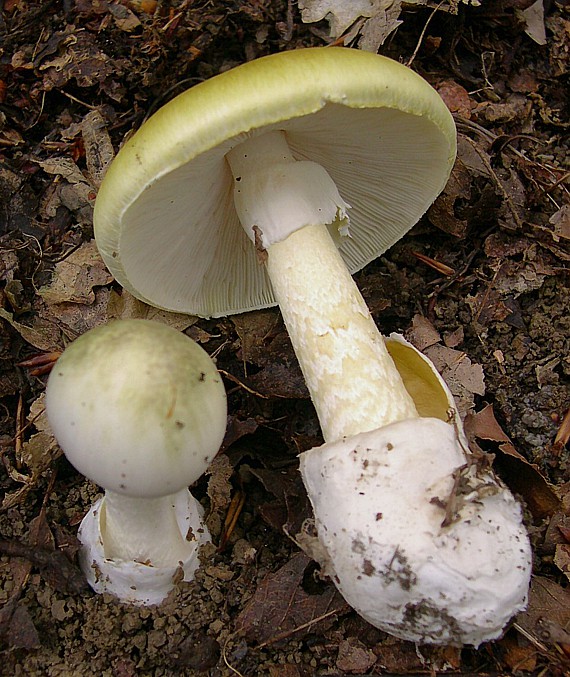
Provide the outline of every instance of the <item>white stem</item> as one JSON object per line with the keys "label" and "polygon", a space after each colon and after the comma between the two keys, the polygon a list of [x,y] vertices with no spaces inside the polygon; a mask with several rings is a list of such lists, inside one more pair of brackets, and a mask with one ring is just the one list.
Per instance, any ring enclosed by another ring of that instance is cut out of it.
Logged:
{"label": "white stem", "polygon": [[[149,564],[155,567],[171,567],[186,560],[196,548],[196,535],[181,533],[176,517],[175,506],[178,494],[155,498],[139,498],[127,496],[111,491],[106,491],[100,521],[105,557],[115,560],[132,561]],[[182,489],[185,495],[188,489]]]}
{"label": "white stem", "polygon": [[332,441],[382,427],[396,421],[418,416],[414,403],[406,389],[373,319],[354,281],[348,271],[325,226],[306,226],[269,248],[267,267],[280,308],[319,418],[325,440]]}
{"label": "white stem", "polygon": [[[246,140],[227,155],[235,180],[234,199],[243,226],[251,238],[255,225],[263,236],[262,243],[267,249],[267,267],[274,291],[320,421],[325,440],[329,441],[382,427],[393,422],[418,416],[414,403],[407,391],[370,313],[331,237],[327,225],[335,221],[343,229],[346,225],[346,206],[329,176],[321,166],[311,162],[295,161],[287,147],[284,132],[274,132]],[[285,222],[285,231],[280,240],[278,234],[280,221]]]}

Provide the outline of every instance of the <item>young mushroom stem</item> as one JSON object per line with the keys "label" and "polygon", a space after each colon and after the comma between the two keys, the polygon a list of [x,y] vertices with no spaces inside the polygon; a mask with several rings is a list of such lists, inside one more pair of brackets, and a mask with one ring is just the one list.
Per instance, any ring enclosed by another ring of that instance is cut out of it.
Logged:
{"label": "young mushroom stem", "polygon": [[[128,560],[144,563],[151,562],[154,567],[169,567],[174,562],[185,562],[196,550],[196,534],[192,534],[189,524],[190,534],[182,533],[177,520],[176,505],[180,499],[179,494],[184,498],[188,493],[185,488],[176,494],[152,498],[143,498],[127,496],[111,491],[106,491],[104,501],[101,506],[101,526],[104,537],[103,545],[106,558]],[[196,515],[201,513],[196,501]]]}
{"label": "young mushroom stem", "polygon": [[321,424],[324,438],[329,441],[385,426],[390,423],[418,416],[414,403],[407,391],[370,313],[336,246],[327,224],[333,224],[339,234],[348,227],[345,205],[328,173],[318,163],[295,160],[289,150],[284,132],[270,132],[249,139],[232,150],[227,157],[235,179],[234,199],[242,225],[250,237],[266,250],[268,274]]}

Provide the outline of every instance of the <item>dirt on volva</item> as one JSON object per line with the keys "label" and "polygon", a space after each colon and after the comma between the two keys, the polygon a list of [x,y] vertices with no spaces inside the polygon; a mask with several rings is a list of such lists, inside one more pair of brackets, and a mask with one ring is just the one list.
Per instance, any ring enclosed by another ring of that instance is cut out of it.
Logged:
{"label": "dirt on volva", "polygon": [[[562,675],[570,673],[570,469],[568,465],[570,340],[568,267],[570,230],[568,129],[569,15],[567,2],[512,0],[484,0],[480,3],[369,3],[376,7],[337,36],[327,18],[304,23],[300,3],[283,0],[114,1],[106,0],[5,0],[0,3],[0,468],[0,674],[14,676],[169,676],[180,675],[298,677],[329,675],[434,674],[471,675]],[[477,446],[494,456],[494,469],[522,502],[534,552],[534,573],[528,610],[515,618],[501,639],[473,648],[416,646],[374,629],[355,614],[291,538],[311,511],[298,471],[298,454],[322,442],[318,422],[277,308],[212,321],[161,312],[136,301],[113,281],[93,244],[92,209],[103,172],[125,139],[162,105],[186,88],[239,64],[270,53],[334,43],[369,49],[372,34],[373,49],[413,67],[438,90],[457,120],[459,155],[447,189],[412,232],[354,277],[383,333],[401,332],[432,359],[449,384]],[[192,490],[204,506],[213,541],[201,554],[202,563],[193,582],[179,584],[159,607],[133,607],[89,590],[77,566],[77,528],[83,516],[102,491],[75,471],[60,452],[47,426],[42,398],[49,368],[63,347],[90,328],[123,317],[144,317],[171,324],[197,341],[216,360],[228,392],[228,430],[222,453]]]}

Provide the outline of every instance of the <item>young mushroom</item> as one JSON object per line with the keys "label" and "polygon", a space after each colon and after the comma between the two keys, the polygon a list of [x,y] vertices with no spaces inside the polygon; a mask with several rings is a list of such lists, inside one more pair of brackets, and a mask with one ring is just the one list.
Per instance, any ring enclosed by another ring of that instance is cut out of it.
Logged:
{"label": "young mushroom", "polygon": [[198,565],[198,546],[210,539],[202,518],[202,508],[187,488],[203,474],[221,445],[226,428],[226,399],[224,387],[214,364],[206,352],[189,338],[169,326],[145,320],[123,320],[90,330],[68,346],[52,369],[46,389],[46,412],[55,436],[68,459],[77,470],[105,489],[104,497],[93,505],[80,526],[81,564],[91,586],[96,592],[110,592],[123,601],[141,604],[157,604],[169,593],[180,568],[185,581],[191,580]]}
{"label": "young mushroom", "polygon": [[[351,437],[425,417],[403,380],[351,275],[389,248],[415,224],[445,186],[455,159],[456,135],[453,119],[437,93],[419,76],[399,63],[371,53],[335,47],[296,50],[258,59],[197,85],[164,106],[126,143],[110,167],[97,198],[94,218],[96,239],[103,258],[118,281],[139,298],[158,307],[205,316],[219,316],[279,304],[327,443],[352,446]],[[454,425],[440,420],[430,426],[442,434],[445,445],[455,436],[454,449],[444,467],[444,490],[467,459]],[[412,631],[416,621],[408,616],[405,627],[390,623],[389,631],[421,641],[447,641],[451,632]],[[503,595],[517,600],[509,608],[513,614],[525,601],[529,562],[525,561],[517,589]],[[304,470],[310,494],[312,474],[321,455],[311,454],[313,471]],[[470,642],[473,632],[456,630],[453,640]],[[517,507],[508,516],[524,536]],[[324,471],[322,477],[334,497],[337,487]],[[365,617],[384,628],[378,614],[364,612]],[[425,449],[433,464],[433,444]],[[515,557],[509,564],[517,568],[521,560]],[[415,453],[423,453],[419,436]],[[461,620],[449,617],[448,628]],[[441,606],[433,617],[442,620]]]}

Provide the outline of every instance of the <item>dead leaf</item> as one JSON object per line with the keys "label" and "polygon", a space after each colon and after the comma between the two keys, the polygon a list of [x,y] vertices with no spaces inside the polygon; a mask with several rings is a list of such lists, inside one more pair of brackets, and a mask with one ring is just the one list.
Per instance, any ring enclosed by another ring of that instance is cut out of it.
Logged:
{"label": "dead leaf", "polygon": [[59,52],[54,56],[50,56],[45,48],[40,48],[34,62],[35,66],[44,73],[43,86],[46,91],[54,89],[62,89],[70,80],[74,80],[79,87],[90,87],[98,84],[105,92],[109,96],[115,100],[120,101],[122,97],[122,89],[114,83],[113,77],[123,72],[126,64],[122,59],[112,59],[100,50],[96,42],[96,37],[85,29],[69,26],[65,31],[52,35],[50,39],[57,39],[57,45],[55,49]]}
{"label": "dead leaf", "polygon": [[218,537],[222,532],[226,512],[231,502],[233,488],[231,482],[231,478],[234,471],[232,464],[226,454],[221,453],[216,456],[210,465],[207,471],[208,478],[207,493],[210,500],[210,509],[206,521],[209,530],[214,537]]}
{"label": "dead leaf", "polygon": [[113,2],[109,4],[109,10],[116,24],[122,31],[131,32],[140,27],[141,23],[137,16],[126,6],[119,3]]}
{"label": "dead leaf", "polygon": [[566,577],[566,578],[570,580],[570,544],[565,543],[563,544],[557,544],[554,557],[554,563]]}
{"label": "dead leaf", "polygon": [[279,531],[283,530],[294,538],[302,529],[302,525],[306,519],[312,516],[312,509],[300,475],[296,466],[280,470],[269,468],[252,468],[251,473],[261,481],[265,489],[276,498],[259,506],[259,511],[264,520],[275,529]]}
{"label": "dead leaf", "polygon": [[552,580],[541,576],[536,576],[532,578],[529,596],[528,609],[517,616],[516,623],[530,634],[546,644],[555,642],[570,643],[570,632],[566,629],[570,627],[570,588],[563,588]]}
{"label": "dead leaf", "polygon": [[114,157],[114,149],[102,115],[98,110],[94,110],[87,114],[81,123],[81,131],[85,149],[86,160],[88,175],[92,186],[99,188],[108,167]]}
{"label": "dead leaf", "polygon": [[496,419],[494,414],[492,405],[487,405],[484,409],[474,414],[468,415],[464,421],[466,434],[470,440],[486,440],[498,443],[498,448],[503,454],[496,457],[496,465],[503,470],[502,475],[511,489],[523,497],[534,517],[540,519],[552,515],[561,509],[560,500],[541,473],[538,467],[528,462],[515,448],[510,439],[502,429]]}
{"label": "dead leaf", "polygon": [[508,634],[499,641],[502,652],[502,657],[508,667],[512,670],[519,674],[523,672],[533,673],[536,667],[538,658],[536,648],[530,643],[521,643],[516,636]]}
{"label": "dead leaf", "polygon": [[46,473],[51,465],[62,453],[49,427],[44,404],[46,393],[42,393],[32,404],[27,419],[28,426],[35,426],[38,431],[22,443],[17,455],[17,462],[23,471],[9,473],[12,478],[23,485],[14,492],[5,494],[3,501],[0,505],[0,509],[4,511],[21,501]]}
{"label": "dead leaf", "polygon": [[153,307],[137,299],[127,291],[123,289],[120,293],[111,290],[107,309],[108,321],[115,319],[144,319],[156,321],[172,327],[180,331],[184,331],[189,327],[195,324],[198,318],[194,316],[180,313],[170,312]]}
{"label": "dead leaf", "polygon": [[33,327],[21,323],[14,320],[13,315],[0,307],[0,318],[4,320],[10,324],[26,342],[43,352],[52,352],[60,349],[61,334],[58,328],[54,324],[44,320],[36,318]]}
{"label": "dead leaf", "polygon": [[406,338],[419,350],[423,352],[425,349],[441,341],[441,336],[429,320],[422,315],[417,314],[413,317],[411,326],[406,332]]}
{"label": "dead leaf", "polygon": [[539,45],[545,45],[547,41],[544,20],[544,7],[543,0],[537,0],[530,6],[519,12],[526,24],[525,33]]}
{"label": "dead leaf", "polygon": [[466,89],[453,80],[444,80],[436,86],[438,92],[448,108],[452,113],[460,115],[464,119],[469,120],[471,116],[472,102]]}
{"label": "dead leaf", "polygon": [[82,245],[61,262],[56,265],[51,283],[38,291],[41,296],[48,305],[60,304],[66,302],[77,303],[87,305],[93,304],[95,300],[94,287],[108,285],[113,279],[98,252],[94,239]]}
{"label": "dead leaf", "polygon": [[554,227],[553,237],[557,243],[561,239],[570,240],[570,204],[565,204],[558,211],[553,214],[549,221]]}
{"label": "dead leaf", "polygon": [[301,18],[304,23],[313,23],[326,19],[329,24],[331,38],[336,39],[345,34],[352,26],[354,30],[349,32],[345,40],[345,44],[352,42],[356,37],[361,36],[358,45],[361,49],[376,52],[383,43],[390,33],[394,31],[401,22],[399,18],[401,10],[401,0],[299,0],[298,4],[301,11]]}
{"label": "dead leaf", "polygon": [[250,376],[247,380],[248,384],[257,392],[263,396],[271,398],[309,399],[310,395],[303,376],[299,367],[281,363],[273,363],[266,366],[260,371]]}
{"label": "dead leaf", "polygon": [[464,205],[471,205],[472,199],[472,184],[476,178],[490,175],[481,157],[486,151],[478,146],[477,151],[464,135],[459,133],[457,143],[457,157],[449,179],[443,191],[428,211],[428,217],[433,224],[445,232],[460,238],[465,238],[469,222],[478,208],[476,205],[468,209]]}
{"label": "dead leaf", "polygon": [[464,352],[453,349],[440,344],[435,344],[425,349],[424,353],[433,363],[447,384],[455,399],[461,417],[473,408],[475,403],[475,395],[484,395],[485,391],[484,374],[482,366],[472,362]]}
{"label": "dead leaf", "polygon": [[297,553],[279,570],[266,576],[259,584],[254,595],[237,618],[236,625],[238,632],[243,632],[248,641],[264,645],[290,639],[293,635],[298,639],[309,634],[321,634],[336,621],[339,616],[347,613],[351,609],[332,585],[327,586],[321,594],[309,594],[303,589],[302,585],[306,570],[311,561],[304,553]]}
{"label": "dead leaf", "polygon": [[289,338],[278,312],[271,309],[236,315],[231,318],[241,342],[240,356],[243,362],[255,365],[261,369],[249,375],[242,381],[262,397],[278,397],[307,399],[309,394]]}

